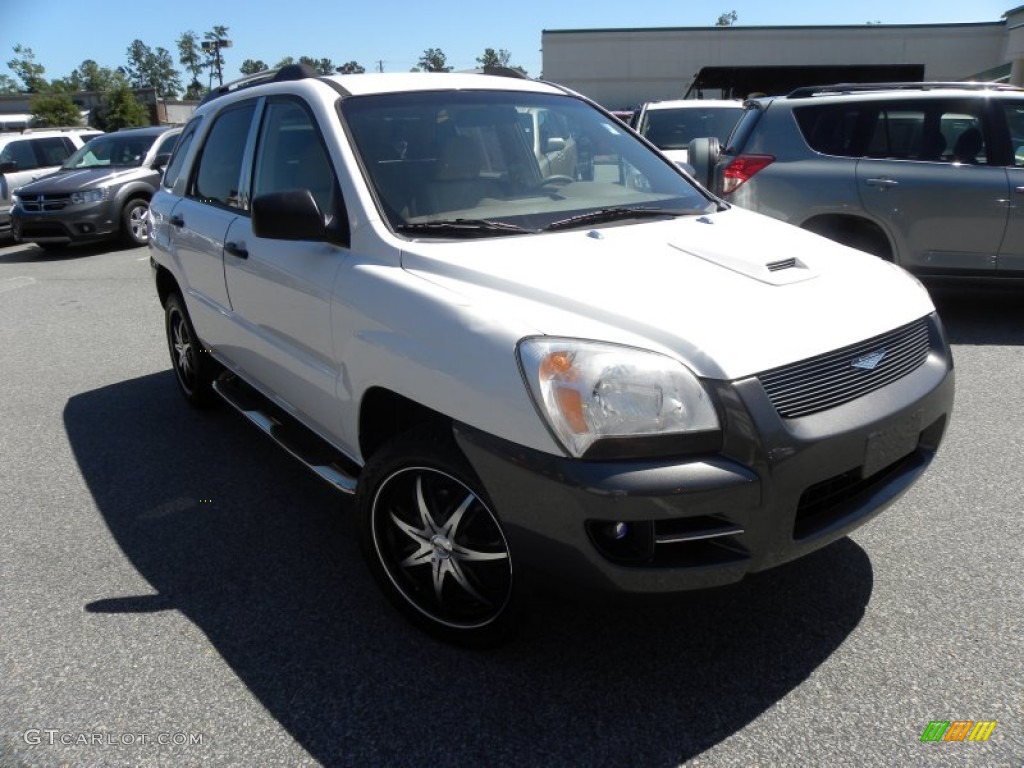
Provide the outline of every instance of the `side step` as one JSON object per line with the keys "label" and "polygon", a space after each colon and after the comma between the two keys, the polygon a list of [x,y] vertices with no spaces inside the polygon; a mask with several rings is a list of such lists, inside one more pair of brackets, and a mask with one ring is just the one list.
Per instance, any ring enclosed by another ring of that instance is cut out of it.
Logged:
{"label": "side step", "polygon": [[225,371],[212,385],[216,393],[288,452],[336,489],[348,494],[355,493],[359,468],[352,461],[233,374]]}

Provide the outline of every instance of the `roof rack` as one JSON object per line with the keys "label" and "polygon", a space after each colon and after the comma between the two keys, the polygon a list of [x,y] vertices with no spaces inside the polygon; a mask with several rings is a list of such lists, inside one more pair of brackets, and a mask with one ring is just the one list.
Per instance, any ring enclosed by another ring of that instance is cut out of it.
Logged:
{"label": "roof rack", "polygon": [[291,64],[275,69],[265,70],[231,82],[210,90],[200,102],[200,106],[219,97],[242,89],[273,82],[290,81],[318,77],[319,73],[307,64],[301,63],[299,64]]}
{"label": "roof rack", "polygon": [[892,90],[915,90],[922,91],[952,89],[979,91],[993,90],[998,91],[1020,91],[1024,89],[1002,83],[986,82],[956,82],[952,81],[934,82],[844,83],[829,85],[809,86],[797,88],[785,96],[793,99],[806,98],[818,95],[838,94]]}

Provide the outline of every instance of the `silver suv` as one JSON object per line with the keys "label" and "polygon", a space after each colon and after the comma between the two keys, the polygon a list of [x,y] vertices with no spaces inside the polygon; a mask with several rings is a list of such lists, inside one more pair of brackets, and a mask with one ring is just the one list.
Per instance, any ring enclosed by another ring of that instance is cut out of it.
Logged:
{"label": "silver suv", "polygon": [[[223,399],[339,491],[355,495],[352,510],[370,569],[387,595],[412,621],[452,642],[491,643],[510,632],[530,590],[573,584],[590,593],[665,594],[725,584],[814,551],[866,522],[904,493],[932,461],[950,416],[954,385],[950,353],[932,303],[920,284],[894,265],[718,200],[622,123],[579,95],[540,81],[464,73],[385,73],[324,76],[294,65],[224,86],[211,94],[186,126],[150,206],[150,252],[177,387],[192,406]],[[542,163],[523,116],[546,115],[549,150],[570,136],[590,153],[575,176]]]}
{"label": "silver suv", "polygon": [[881,85],[845,85],[799,89],[786,96],[752,100],[720,154],[715,140],[701,140],[699,153],[690,155],[698,177],[732,203],[788,222],[889,260],[922,275],[1024,276],[1024,90],[992,84],[946,83],[914,83]]}

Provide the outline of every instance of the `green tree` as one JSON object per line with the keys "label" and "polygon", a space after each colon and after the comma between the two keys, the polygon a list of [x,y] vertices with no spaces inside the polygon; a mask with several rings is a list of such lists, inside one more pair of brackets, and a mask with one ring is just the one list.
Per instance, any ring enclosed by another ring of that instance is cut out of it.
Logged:
{"label": "green tree", "polygon": [[62,81],[67,85],[67,89],[73,92],[81,91],[102,92],[113,88],[119,78],[115,71],[107,67],[102,67],[94,60],[86,59],[67,77]]}
{"label": "green tree", "polygon": [[153,50],[136,38],[127,50],[128,65],[123,70],[133,88],[153,87],[161,98],[175,98],[181,90],[180,76],[173,63],[170,53],[161,46]]}
{"label": "green tree", "polygon": [[262,60],[245,59],[240,67],[241,74],[246,75],[252,75],[270,69]]}
{"label": "green tree", "polygon": [[440,49],[434,48],[429,48],[424,51],[418,63],[419,70],[427,72],[451,72],[452,66],[447,66],[445,54]]}
{"label": "green tree", "polygon": [[274,67],[276,69],[297,63],[293,56],[286,56],[277,62]]}
{"label": "green tree", "polygon": [[68,93],[43,93],[33,97],[30,102],[30,107],[35,124],[45,126],[77,126],[81,124],[81,116],[79,107],[74,103]]}
{"label": "green tree", "polygon": [[733,9],[732,11],[720,14],[716,23],[716,26],[723,27],[734,26],[738,19],[738,13]]}
{"label": "green tree", "polygon": [[29,93],[41,93],[48,90],[49,85],[45,77],[45,67],[35,61],[35,55],[31,48],[20,45],[14,45],[15,58],[7,62],[8,66],[22,82],[22,91]]}
{"label": "green tree", "polygon": [[205,91],[199,78],[206,67],[206,61],[197,34],[190,30],[182,34],[176,41],[179,53],[179,62],[185,68],[187,76],[191,76],[191,81],[185,90],[185,99],[200,99]]}
{"label": "green tree", "polygon": [[121,128],[145,126],[150,124],[150,116],[147,108],[136,99],[127,80],[122,78],[120,82],[105,95],[101,119],[96,121],[104,131],[115,131]]}
{"label": "green tree", "polygon": [[327,75],[334,74],[336,68],[333,62],[328,58],[315,59],[307,56],[301,56],[298,63],[308,65],[318,73],[322,75]]}
{"label": "green tree", "polygon": [[5,74],[0,74],[0,94],[15,94],[19,91],[17,82],[12,78]]}
{"label": "green tree", "polygon": [[523,74],[527,74],[526,70],[520,66],[510,64],[511,54],[505,49],[500,49],[496,51],[492,48],[486,48],[481,56],[476,59],[479,67],[483,69],[494,68],[505,68],[515,70]]}
{"label": "green tree", "polygon": [[336,71],[341,74],[356,74],[363,73],[367,70],[355,61],[350,61],[336,68]]}

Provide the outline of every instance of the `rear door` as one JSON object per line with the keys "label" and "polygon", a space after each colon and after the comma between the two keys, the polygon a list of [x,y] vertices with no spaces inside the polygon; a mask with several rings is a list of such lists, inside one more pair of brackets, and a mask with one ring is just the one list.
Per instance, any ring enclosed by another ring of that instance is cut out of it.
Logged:
{"label": "rear door", "polygon": [[[191,176],[184,182],[184,195],[169,213],[167,223],[169,248],[185,277],[186,302],[196,328],[203,341],[228,352],[239,340],[237,330],[230,321],[230,308],[224,275],[224,244],[230,224],[244,211],[245,203],[242,192],[242,170],[255,114],[256,100],[249,100],[227,108],[216,116],[198,153]],[[177,162],[188,150],[184,142],[194,140],[192,133],[187,133],[168,173],[172,173]],[[163,226],[159,220],[154,220],[155,236],[159,237]],[[158,208],[154,215],[162,215]]]}
{"label": "rear door", "polygon": [[896,243],[898,263],[918,270],[993,271],[1007,223],[1008,184],[1005,170],[998,162],[998,140],[986,99],[950,99],[878,102],[868,127],[867,145],[857,167],[858,186],[864,208],[885,224]]}
{"label": "rear door", "polygon": [[998,257],[997,266],[999,270],[1024,272],[1024,100],[1008,100],[1000,103],[1000,111],[1005,119],[1009,144],[1007,149],[1006,166],[1009,188],[1009,217],[1006,231]]}

